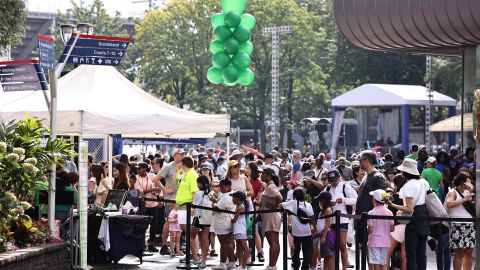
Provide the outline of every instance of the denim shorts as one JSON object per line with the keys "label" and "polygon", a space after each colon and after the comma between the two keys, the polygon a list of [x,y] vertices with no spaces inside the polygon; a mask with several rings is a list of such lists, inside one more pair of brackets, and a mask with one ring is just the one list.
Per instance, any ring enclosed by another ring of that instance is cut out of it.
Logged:
{"label": "denim shorts", "polygon": [[[340,231],[343,232],[348,232],[348,225],[350,224],[346,223],[341,223],[340,226]],[[336,225],[337,224],[331,224],[331,227],[333,231],[335,231]]]}

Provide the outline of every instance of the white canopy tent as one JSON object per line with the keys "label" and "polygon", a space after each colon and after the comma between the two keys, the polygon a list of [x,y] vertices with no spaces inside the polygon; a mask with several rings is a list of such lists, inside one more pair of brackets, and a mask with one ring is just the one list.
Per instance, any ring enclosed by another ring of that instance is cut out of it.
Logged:
{"label": "white canopy tent", "polygon": [[[381,84],[365,84],[337,97],[332,100],[332,106],[339,108],[342,107],[375,107],[398,106],[406,105],[415,106],[424,106],[428,105],[428,89],[425,87],[417,85],[403,85]],[[433,96],[434,106],[456,106],[456,100],[433,90]]]}
{"label": "white canopy tent", "polygon": [[[159,100],[146,92],[127,79],[113,67],[82,65],[75,69],[59,80],[58,105],[58,134],[69,135],[90,135],[121,134],[125,137],[164,137],[187,138],[211,138],[217,133],[229,133],[230,121],[229,115],[210,115],[197,113],[175,107]],[[44,124],[49,125],[49,111],[42,91],[23,91],[19,92],[0,92],[0,120],[6,121],[25,118],[26,112],[32,117],[46,120]]]}
{"label": "white canopy tent", "polygon": [[[440,121],[430,126],[430,131],[433,132],[461,132],[462,130],[462,115],[457,115]],[[467,113],[463,115],[464,120],[463,121],[463,130],[466,131],[473,131],[473,114],[471,113]]]}
{"label": "white canopy tent", "polygon": [[[367,135],[367,131],[365,128],[367,119],[366,114],[366,108],[376,107],[380,108],[378,117],[377,128],[377,139],[390,137],[395,142],[401,139],[403,151],[408,152],[409,138],[409,114],[410,106],[426,106],[429,104],[428,95],[428,88],[416,85],[400,85],[378,84],[365,84],[337,97],[332,100],[332,119],[334,119],[333,128],[331,152],[334,157],[338,141],[334,138],[340,136],[340,129],[335,129],[335,124],[339,122],[343,117],[343,112],[348,108],[356,108],[359,122],[358,128],[359,140],[365,139]],[[455,115],[456,100],[433,90],[433,106],[445,106],[449,107],[449,116]],[[453,141],[455,140],[453,135]]]}

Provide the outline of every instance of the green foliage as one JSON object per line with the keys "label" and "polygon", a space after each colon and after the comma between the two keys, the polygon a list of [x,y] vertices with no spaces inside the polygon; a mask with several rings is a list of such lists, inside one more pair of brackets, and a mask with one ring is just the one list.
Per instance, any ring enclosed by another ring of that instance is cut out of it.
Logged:
{"label": "green foliage", "polygon": [[0,50],[6,49],[8,45],[13,46],[19,43],[21,39],[25,34],[26,30],[26,14],[27,16],[26,2],[23,0],[2,0],[0,3]]}
{"label": "green foliage", "polygon": [[6,123],[0,123],[0,191],[13,191],[19,198],[24,199],[29,195],[30,189],[36,180],[43,176],[43,173],[49,165],[61,161],[63,156],[75,154],[70,150],[71,146],[69,142],[61,138],[53,140],[47,139],[45,146],[41,145],[43,136],[49,133],[39,120],[27,117],[25,120],[13,121]]}
{"label": "green foliage", "polygon": [[[139,75],[149,92],[166,101],[181,106],[188,103],[191,109],[201,112],[228,113],[241,127],[260,130],[261,148],[265,151],[271,102],[271,37],[262,34],[263,27],[290,25],[293,29],[292,33],[280,36],[280,59],[281,135],[285,130],[289,134],[296,129],[300,120],[306,117],[331,117],[331,99],[364,83],[383,83],[424,84],[425,57],[409,55],[367,51],[355,48],[345,40],[336,25],[330,0],[263,0],[247,1],[245,9],[238,13],[250,13],[245,20],[243,14],[240,26],[250,29],[250,24],[257,24],[250,33],[255,49],[248,43],[240,43],[239,52],[250,53],[251,67],[256,79],[249,87],[242,86],[228,87],[210,84],[206,78],[215,83],[221,83],[225,76],[232,80],[236,74],[219,72],[230,64],[220,57],[213,62],[215,68],[211,69],[212,55],[221,52],[225,45],[224,41],[211,42],[215,37],[227,41],[231,34],[226,31],[214,34],[214,30],[225,23],[225,14],[216,12],[223,8],[217,0],[172,0],[161,10],[150,10],[136,28],[137,49],[141,52],[137,64]],[[232,15],[227,19],[232,26],[236,24],[236,16]],[[238,73],[239,78],[245,76],[245,86],[251,78],[245,73]],[[228,44],[232,51],[237,51],[236,44]]]}

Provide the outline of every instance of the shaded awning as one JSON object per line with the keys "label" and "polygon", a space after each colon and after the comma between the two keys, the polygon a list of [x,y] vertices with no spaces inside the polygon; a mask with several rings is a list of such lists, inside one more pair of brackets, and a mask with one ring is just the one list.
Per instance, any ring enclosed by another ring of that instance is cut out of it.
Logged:
{"label": "shaded awning", "polygon": [[362,49],[381,51],[401,51],[442,55],[462,55],[464,47],[475,46],[480,43],[480,0],[347,0],[333,0],[335,18],[340,30],[349,42]]}
{"label": "shaded awning", "polygon": [[[454,116],[438,122],[430,126],[430,131],[433,132],[461,132],[461,119],[462,115],[457,115],[455,116]],[[464,117],[464,121],[463,125],[464,127],[464,131],[473,131],[473,118],[472,113],[468,113],[463,115]]]}

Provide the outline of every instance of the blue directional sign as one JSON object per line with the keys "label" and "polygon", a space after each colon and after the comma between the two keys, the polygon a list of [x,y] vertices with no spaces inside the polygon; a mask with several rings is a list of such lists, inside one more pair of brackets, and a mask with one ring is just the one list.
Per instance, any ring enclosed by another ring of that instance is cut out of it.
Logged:
{"label": "blue directional sign", "polygon": [[125,53],[126,50],[132,39],[119,37],[109,36],[79,35],[80,36],[74,46],[68,59],[66,59],[68,53],[70,50],[77,35],[74,33],[68,42],[58,63],[62,63],[66,60],[66,63],[77,64],[99,65],[118,66]]}
{"label": "blue directional sign", "polygon": [[48,86],[45,75],[41,66],[40,65],[38,60],[22,60],[18,61],[8,61],[0,62],[0,82],[1,86],[5,92],[10,91],[39,90],[48,90]]}
{"label": "blue directional sign", "polygon": [[54,39],[50,37],[39,35],[37,35],[38,43],[39,56],[40,60],[40,65],[44,68],[50,69],[54,69],[55,65],[55,48]]}

